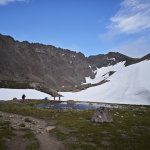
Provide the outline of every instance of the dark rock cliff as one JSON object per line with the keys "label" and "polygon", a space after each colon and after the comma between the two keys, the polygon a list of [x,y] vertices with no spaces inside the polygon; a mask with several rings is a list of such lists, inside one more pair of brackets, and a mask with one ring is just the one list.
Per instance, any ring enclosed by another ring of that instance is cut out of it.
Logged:
{"label": "dark rock cliff", "polygon": [[46,45],[35,43],[29,43],[26,41],[22,42],[16,41],[12,38],[13,37],[0,35],[0,79],[6,78],[11,78],[19,80],[26,80],[33,81],[45,84],[49,87],[56,89],[60,89],[63,87],[73,87],[76,85],[80,85],[82,84],[80,83],[85,81],[85,76],[93,76],[86,57],[81,53],[77,53],[69,50],[64,50],[50,45]]}
{"label": "dark rock cliff", "polygon": [[37,43],[30,43],[26,41],[21,42],[15,41],[12,37],[8,36],[4,36],[0,34],[0,80],[7,80],[11,79],[15,80],[33,82],[40,83],[56,90],[58,89],[60,90],[64,88],[73,88],[77,86],[80,86],[82,82],[85,82],[85,77],[89,77],[94,78],[94,74],[92,70],[95,70],[97,66],[99,68],[110,65],[113,65],[121,61],[126,61],[126,66],[136,62],[137,60],[118,53],[111,52],[105,55],[91,56],[87,58],[82,53],[78,53],[65,49],[57,48],[53,46],[49,45],[45,45]]}
{"label": "dark rock cliff", "polygon": [[139,60],[137,59],[135,59],[124,55],[117,52],[109,52],[109,53],[105,55],[103,54],[98,55],[94,56],[89,56],[88,58],[88,62],[92,65],[90,66],[94,69],[96,69],[96,67],[101,68],[101,67],[105,67],[109,65],[115,65],[117,63],[124,61],[126,61],[125,65],[127,66],[131,64],[135,63]]}

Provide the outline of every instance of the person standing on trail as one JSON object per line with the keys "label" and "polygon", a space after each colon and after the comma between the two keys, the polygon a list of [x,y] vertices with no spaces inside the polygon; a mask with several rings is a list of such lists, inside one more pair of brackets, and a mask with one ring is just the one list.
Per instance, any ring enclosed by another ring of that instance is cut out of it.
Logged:
{"label": "person standing on trail", "polygon": [[55,97],[54,95],[54,99],[55,101]]}
{"label": "person standing on trail", "polygon": [[22,101],[24,104],[24,100],[26,96],[25,95],[24,93],[22,96]]}

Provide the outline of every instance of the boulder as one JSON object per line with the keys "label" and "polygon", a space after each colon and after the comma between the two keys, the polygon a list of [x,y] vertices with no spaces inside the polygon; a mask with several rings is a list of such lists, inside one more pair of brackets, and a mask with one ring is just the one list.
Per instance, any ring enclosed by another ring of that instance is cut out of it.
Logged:
{"label": "boulder", "polygon": [[49,109],[53,106],[50,105],[46,105],[48,106],[44,106],[44,109]]}
{"label": "boulder", "polygon": [[16,96],[14,99],[13,97],[13,101],[17,101],[17,100]]}
{"label": "boulder", "polygon": [[109,110],[110,109],[108,109],[105,107],[99,107],[101,108],[97,108],[94,113],[91,119],[92,122],[113,122],[113,119],[111,114]]}
{"label": "boulder", "polygon": [[64,107],[60,109],[59,112],[60,113],[68,112],[68,108],[66,107]]}
{"label": "boulder", "polygon": [[74,104],[77,103],[73,100],[69,100],[68,99],[67,104]]}

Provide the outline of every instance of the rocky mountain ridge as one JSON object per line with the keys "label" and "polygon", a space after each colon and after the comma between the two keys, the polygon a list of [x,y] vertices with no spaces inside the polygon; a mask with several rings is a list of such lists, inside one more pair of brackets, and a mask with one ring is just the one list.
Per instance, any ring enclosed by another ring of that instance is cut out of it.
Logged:
{"label": "rocky mountain ridge", "polygon": [[119,53],[111,52],[105,55],[101,55],[85,57],[80,51],[79,53],[66,49],[56,48],[55,46],[49,45],[45,45],[37,43],[30,43],[26,41],[20,42],[15,40],[11,37],[0,34],[0,73],[0,80],[12,80],[25,81],[39,83],[46,86],[46,87],[51,88],[56,90],[60,90],[66,88],[72,88],[77,87],[82,85],[80,84],[85,82],[85,77],[89,77],[93,78],[95,77],[94,70],[97,68],[105,67],[109,65],[113,65],[117,63],[122,61],[126,61],[126,66],[137,62],[140,59],[134,59]]}

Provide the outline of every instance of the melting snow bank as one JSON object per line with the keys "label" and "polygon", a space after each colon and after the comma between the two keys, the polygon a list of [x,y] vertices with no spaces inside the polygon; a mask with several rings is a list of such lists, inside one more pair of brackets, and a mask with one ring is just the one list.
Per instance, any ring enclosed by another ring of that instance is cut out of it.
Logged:
{"label": "melting snow bank", "polygon": [[67,99],[79,101],[101,102],[108,103],[130,104],[143,105],[150,105],[150,61],[144,61],[139,63],[131,65],[127,67],[120,67],[123,69],[120,69],[115,73],[111,76],[109,78],[110,81],[104,84],[89,88],[85,90],[78,92],[73,92],[75,93],[69,92],[60,92],[58,93],[62,95],[65,96],[61,98],[61,100],[65,100]]}
{"label": "melting snow bank", "polygon": [[26,99],[44,99],[46,97],[51,97],[50,95],[33,89],[2,89],[4,88],[0,89],[0,100],[11,100],[16,97],[18,99],[22,99],[22,95],[24,94],[26,95]]}
{"label": "melting snow bank", "polygon": [[114,72],[122,70],[125,66],[124,67],[125,61],[122,62],[115,64],[117,65],[112,65],[107,67],[97,68],[98,69],[94,71],[92,71],[96,73],[96,75],[94,79],[92,79],[89,77],[85,77],[86,83],[82,83],[84,86],[84,84],[88,84],[89,83],[94,84],[98,83],[103,80],[109,78],[108,72],[109,74],[110,71],[114,71]]}

